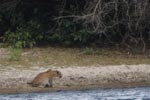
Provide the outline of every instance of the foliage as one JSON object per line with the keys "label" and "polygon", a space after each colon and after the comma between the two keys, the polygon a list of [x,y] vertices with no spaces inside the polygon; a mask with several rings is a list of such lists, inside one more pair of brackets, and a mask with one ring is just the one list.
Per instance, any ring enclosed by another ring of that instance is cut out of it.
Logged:
{"label": "foliage", "polygon": [[87,41],[91,39],[90,38],[91,34],[87,32],[84,28],[81,23],[77,23],[72,21],[73,20],[63,20],[59,22],[56,31],[55,29],[53,33],[52,31],[51,35],[48,34],[47,36],[47,40],[55,42],[58,42],[64,44],[68,46],[77,45],[83,45],[88,44],[89,41]]}
{"label": "foliage", "polygon": [[150,10],[150,6],[149,8],[150,2],[147,0],[88,0],[43,0],[45,1],[37,0],[32,0],[32,3],[30,0],[24,1],[26,0],[2,0],[0,3],[0,36],[4,37],[5,42],[9,43],[15,47],[31,47],[36,44],[48,43],[56,43],[63,44],[71,46],[73,45],[77,46],[92,45],[100,46],[111,45],[120,45],[128,48],[133,50],[137,49],[143,52],[148,46],[150,42],[150,16],[149,12]]}
{"label": "foliage", "polygon": [[7,31],[4,36],[4,40],[3,38],[4,42],[5,42],[9,45],[10,45],[15,48],[21,48],[30,47],[30,48],[34,46],[36,43],[36,41],[40,41],[43,37],[42,34],[38,33],[35,33],[38,28],[40,28],[40,25],[34,22],[31,21],[29,22],[25,25],[19,28],[17,28],[17,30],[15,32]]}
{"label": "foliage", "polygon": [[15,32],[13,32],[7,31],[5,34],[4,41],[8,43],[6,44],[8,44],[15,48],[32,47],[33,47],[33,46],[35,43],[34,39],[33,41],[29,32],[22,32],[21,29],[19,29]]}
{"label": "foliage", "polygon": [[[87,30],[88,30],[92,33],[97,34],[104,39],[106,39],[108,43],[119,44],[123,45],[131,49],[133,48],[136,49],[137,47],[140,48],[141,51],[144,52],[146,47],[146,42],[147,44],[149,40],[148,38],[150,35],[149,31],[150,29],[148,28],[150,24],[149,22],[150,18],[149,20],[150,15],[148,13],[150,10],[149,6],[150,4],[148,0],[138,1],[140,0],[122,0],[124,1],[118,0],[94,0],[88,1],[84,11],[87,13],[74,19],[79,19],[83,20],[85,25],[87,26]],[[99,41],[101,41],[101,38],[99,38]]]}

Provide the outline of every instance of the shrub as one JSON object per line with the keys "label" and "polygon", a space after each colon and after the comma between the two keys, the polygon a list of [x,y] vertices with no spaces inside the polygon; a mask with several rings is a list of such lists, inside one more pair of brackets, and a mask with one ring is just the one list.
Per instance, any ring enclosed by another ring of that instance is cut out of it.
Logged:
{"label": "shrub", "polygon": [[43,35],[38,32],[38,31],[40,27],[41,26],[37,23],[32,21],[29,21],[29,22],[21,27],[17,28],[17,30],[13,32],[12,31],[8,31],[5,33],[3,41],[7,44],[15,48],[22,48],[29,47],[29,48],[33,47],[36,43],[36,42],[41,40],[43,39]]}
{"label": "shrub", "polygon": [[34,39],[32,39],[32,37],[30,33],[28,32],[23,32],[19,29],[15,32],[7,31],[5,34],[4,38],[4,42],[5,42],[9,45],[15,48],[20,48],[29,47],[33,47],[33,46],[35,43]]}

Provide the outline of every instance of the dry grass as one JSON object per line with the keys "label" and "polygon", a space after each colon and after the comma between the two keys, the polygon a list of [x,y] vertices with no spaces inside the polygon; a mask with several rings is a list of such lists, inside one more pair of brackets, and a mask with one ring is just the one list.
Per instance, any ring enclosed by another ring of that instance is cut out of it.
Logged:
{"label": "dry grass", "polygon": [[[145,54],[134,54],[134,55],[127,52],[121,52],[124,50],[108,49],[91,49],[93,50],[89,52],[91,53],[86,54],[86,49],[82,48],[66,48],[51,47],[47,47],[43,48],[23,49],[20,59],[18,61],[8,60],[7,57],[0,57],[0,62],[1,66],[18,66],[24,66],[27,68],[33,66],[87,66],[106,65],[111,65],[128,64],[150,64],[150,55],[149,53]],[[9,56],[9,53],[6,55]]]}

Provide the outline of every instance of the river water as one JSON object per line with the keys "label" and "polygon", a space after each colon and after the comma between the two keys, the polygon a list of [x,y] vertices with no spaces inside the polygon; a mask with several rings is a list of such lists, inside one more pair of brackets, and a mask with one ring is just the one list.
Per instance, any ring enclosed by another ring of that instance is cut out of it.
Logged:
{"label": "river water", "polygon": [[22,94],[6,95],[0,95],[0,100],[150,100],[150,87],[142,87],[138,88],[133,88],[117,89],[101,89],[91,90],[75,91],[63,91],[57,92],[41,93],[32,93]]}

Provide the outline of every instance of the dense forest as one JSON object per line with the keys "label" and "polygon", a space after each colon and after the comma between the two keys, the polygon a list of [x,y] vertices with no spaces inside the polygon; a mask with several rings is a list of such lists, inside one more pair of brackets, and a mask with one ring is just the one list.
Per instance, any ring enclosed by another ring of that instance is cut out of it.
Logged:
{"label": "dense forest", "polygon": [[131,49],[138,49],[143,52],[147,49],[150,43],[150,0],[0,0],[0,42],[19,48],[30,47],[46,44],[56,44],[68,46],[94,46],[98,47],[113,46],[125,47]]}

